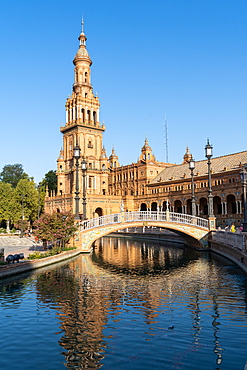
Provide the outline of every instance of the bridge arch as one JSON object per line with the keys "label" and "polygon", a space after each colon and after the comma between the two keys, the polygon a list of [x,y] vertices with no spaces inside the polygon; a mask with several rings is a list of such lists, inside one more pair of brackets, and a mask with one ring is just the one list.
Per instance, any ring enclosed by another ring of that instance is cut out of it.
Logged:
{"label": "bridge arch", "polygon": [[181,235],[184,235],[192,240],[202,247],[206,247],[207,243],[206,238],[209,231],[208,224],[208,220],[185,214],[170,212],[158,212],[142,211],[140,212],[123,212],[116,214],[108,215],[84,221],[81,223],[79,235],[77,235],[80,249],[85,252],[90,252],[91,248],[93,242],[101,237],[109,234],[118,230],[134,227],[152,226],[169,229],[176,232]]}

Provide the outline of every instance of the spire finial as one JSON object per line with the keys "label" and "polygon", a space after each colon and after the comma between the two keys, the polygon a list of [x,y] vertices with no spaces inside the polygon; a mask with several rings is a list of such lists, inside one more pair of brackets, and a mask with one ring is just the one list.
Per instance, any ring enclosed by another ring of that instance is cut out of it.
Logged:
{"label": "spire finial", "polygon": [[82,29],[82,34],[84,34],[84,22],[83,13],[82,15],[82,23],[81,21]]}

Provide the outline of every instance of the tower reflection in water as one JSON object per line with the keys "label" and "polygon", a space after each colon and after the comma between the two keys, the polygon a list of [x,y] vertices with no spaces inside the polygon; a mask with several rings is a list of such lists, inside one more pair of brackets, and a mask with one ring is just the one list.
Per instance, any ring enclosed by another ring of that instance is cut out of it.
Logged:
{"label": "tower reflection in water", "polygon": [[[147,364],[153,357],[152,352],[148,350],[148,345],[156,346],[161,361],[168,361],[170,368],[176,368],[176,364],[186,358],[196,362],[201,351],[219,367],[223,359],[223,351],[218,333],[220,322],[219,303],[225,307],[224,315],[234,315],[237,320],[246,316],[245,311],[246,307],[238,304],[232,313],[234,290],[242,291],[240,286],[233,285],[231,279],[225,281],[217,262],[209,260],[208,255],[202,256],[199,252],[188,249],[180,245],[164,245],[152,242],[140,242],[108,237],[96,241],[92,256],[83,255],[64,266],[41,274],[37,279],[38,298],[45,304],[55,303],[59,313],[62,336],[59,343],[63,348],[63,354],[66,359],[68,368],[83,368],[97,369],[106,363],[111,369],[120,367],[120,361],[142,358]],[[166,349],[161,342],[169,333],[169,327],[179,327],[180,337],[175,341],[180,342],[177,347],[170,338]],[[150,359],[146,358],[150,352]]]}

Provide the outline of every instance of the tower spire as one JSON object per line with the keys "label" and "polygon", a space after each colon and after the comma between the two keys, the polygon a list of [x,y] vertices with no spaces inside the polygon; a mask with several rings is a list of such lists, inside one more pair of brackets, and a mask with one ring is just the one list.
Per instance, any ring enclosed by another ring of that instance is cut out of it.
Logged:
{"label": "tower spire", "polygon": [[82,32],[80,33],[84,34],[84,18],[82,13],[82,19],[81,23],[82,27]]}

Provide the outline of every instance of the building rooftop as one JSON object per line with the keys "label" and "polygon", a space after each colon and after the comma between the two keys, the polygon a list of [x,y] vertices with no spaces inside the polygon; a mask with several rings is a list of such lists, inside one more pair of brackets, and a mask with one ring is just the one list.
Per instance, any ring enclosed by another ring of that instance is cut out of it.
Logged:
{"label": "building rooftop", "polygon": [[[211,166],[212,174],[219,174],[240,169],[241,165],[242,165],[247,163],[247,151],[231,154],[219,157],[211,157]],[[172,182],[186,178],[191,178],[191,173],[188,162],[183,164],[171,166],[166,168],[149,183],[152,184],[163,182]],[[207,159],[195,162],[195,166],[194,173],[195,176],[206,176],[208,173],[208,168]]]}

